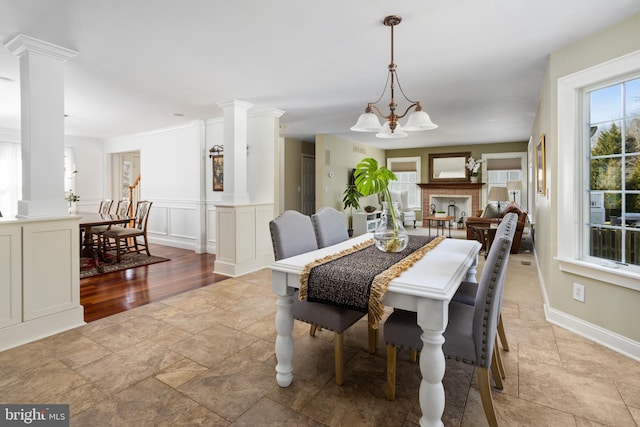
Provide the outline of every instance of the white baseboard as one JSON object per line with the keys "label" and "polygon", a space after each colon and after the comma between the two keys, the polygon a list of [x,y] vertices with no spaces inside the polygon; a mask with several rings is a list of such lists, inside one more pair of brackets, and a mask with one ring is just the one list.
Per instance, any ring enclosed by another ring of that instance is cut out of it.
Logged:
{"label": "white baseboard", "polygon": [[537,274],[543,301],[546,320],[553,324],[561,327],[608,348],[640,362],[640,343],[591,323],[551,307],[549,301],[540,268],[536,252],[534,251],[534,255],[536,263]]}
{"label": "white baseboard", "polygon": [[547,320],[551,323],[564,328],[579,335],[635,360],[640,362],[640,343],[590,323],[578,318],[545,305],[545,315]]}

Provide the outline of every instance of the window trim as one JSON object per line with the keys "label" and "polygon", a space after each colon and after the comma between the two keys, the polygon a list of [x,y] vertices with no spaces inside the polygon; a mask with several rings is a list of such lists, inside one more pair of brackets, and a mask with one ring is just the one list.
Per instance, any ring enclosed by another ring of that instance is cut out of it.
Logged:
{"label": "window trim", "polygon": [[[585,116],[582,106],[583,89],[594,86],[603,81],[609,81],[640,72],[640,50],[628,54],[560,78],[557,82],[557,141],[563,141],[567,143],[557,143],[558,163],[564,166],[558,169],[558,179],[557,242],[558,254],[556,258],[562,271],[593,278],[595,273],[602,280],[612,284],[640,291],[640,275],[629,271],[615,264],[603,261],[600,265],[582,259],[584,240],[581,226],[584,213],[584,191],[574,191],[574,184],[579,181],[581,190],[587,187],[586,178],[583,173],[584,167],[582,132]],[[576,157],[583,161],[575,162]],[[572,161],[562,161],[569,158]]]}
{"label": "window trim", "polygon": [[421,172],[421,157],[418,156],[414,157],[389,157],[386,161],[388,169],[393,171],[392,166],[393,162],[402,163],[408,163],[412,162],[415,163],[416,173],[416,196],[417,206],[414,207],[417,208],[422,209],[422,194],[421,189],[418,185],[421,181],[422,177]]}

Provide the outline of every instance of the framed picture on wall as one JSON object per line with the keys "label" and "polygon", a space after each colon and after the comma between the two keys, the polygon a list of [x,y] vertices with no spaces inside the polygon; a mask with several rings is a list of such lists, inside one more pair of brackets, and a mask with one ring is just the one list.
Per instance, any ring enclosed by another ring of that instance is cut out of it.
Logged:
{"label": "framed picture on wall", "polygon": [[536,148],[536,185],[537,193],[542,195],[546,195],[546,176],[545,153],[545,136],[546,135],[542,134]]}
{"label": "framed picture on wall", "polygon": [[224,166],[224,157],[222,156],[212,157],[213,169],[213,191],[223,191],[223,182],[224,172],[223,174]]}
{"label": "framed picture on wall", "polygon": [[223,147],[219,145],[215,145],[209,150],[210,152],[209,157],[212,158],[212,173],[213,191],[223,191],[224,171],[224,166]]}

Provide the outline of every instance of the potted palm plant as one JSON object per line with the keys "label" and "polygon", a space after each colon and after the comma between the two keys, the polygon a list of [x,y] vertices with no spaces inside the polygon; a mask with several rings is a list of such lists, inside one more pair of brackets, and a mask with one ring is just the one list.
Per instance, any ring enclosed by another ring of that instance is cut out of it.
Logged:
{"label": "potted palm plant", "polygon": [[350,209],[348,217],[348,233],[349,237],[353,237],[353,209],[360,209],[359,200],[362,195],[357,189],[356,184],[347,184],[347,185],[343,193],[343,208],[345,209],[349,208]]}
{"label": "potted palm plant", "polygon": [[382,194],[383,201],[383,212],[380,225],[374,232],[374,239],[378,248],[383,251],[388,252],[399,252],[406,248],[408,241],[408,236],[402,224],[398,219],[399,215],[391,202],[391,196],[388,186],[389,182],[397,179],[394,173],[384,166],[379,166],[376,160],[372,158],[365,158],[356,166],[355,175],[355,183],[357,190],[364,196],[368,196],[376,194]]}

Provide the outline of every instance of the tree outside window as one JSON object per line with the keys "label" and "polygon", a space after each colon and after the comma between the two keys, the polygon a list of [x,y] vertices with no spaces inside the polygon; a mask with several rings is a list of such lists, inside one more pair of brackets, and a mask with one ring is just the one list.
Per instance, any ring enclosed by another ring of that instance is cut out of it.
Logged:
{"label": "tree outside window", "polygon": [[640,79],[636,79],[590,92],[589,157],[590,212],[589,221],[589,255],[626,264],[640,265]]}

